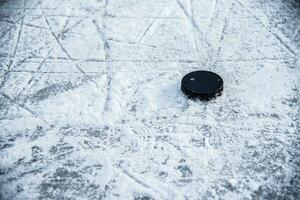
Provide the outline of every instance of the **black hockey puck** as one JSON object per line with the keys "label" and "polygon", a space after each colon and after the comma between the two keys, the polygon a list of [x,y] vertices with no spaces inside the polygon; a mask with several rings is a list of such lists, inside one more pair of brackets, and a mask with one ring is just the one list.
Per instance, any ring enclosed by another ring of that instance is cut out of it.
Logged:
{"label": "black hockey puck", "polygon": [[207,71],[196,71],[189,73],[183,77],[181,84],[181,89],[184,94],[189,98],[193,99],[206,100],[210,100],[216,97],[221,95],[223,90],[223,81],[221,77],[217,74],[213,72]]}

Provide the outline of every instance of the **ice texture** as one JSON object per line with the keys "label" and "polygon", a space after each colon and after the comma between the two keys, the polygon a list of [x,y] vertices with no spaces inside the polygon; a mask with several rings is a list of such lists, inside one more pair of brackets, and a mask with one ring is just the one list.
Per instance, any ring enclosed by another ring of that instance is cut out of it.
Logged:
{"label": "ice texture", "polygon": [[[0,200],[59,199],[81,199],[170,200],[223,199],[227,200],[244,199],[300,199],[300,91],[300,2],[291,0],[85,0],[0,0]],[[195,70],[209,70],[220,74],[224,81],[224,94],[214,100],[206,102],[188,100],[180,90],[180,81],[185,74]]]}

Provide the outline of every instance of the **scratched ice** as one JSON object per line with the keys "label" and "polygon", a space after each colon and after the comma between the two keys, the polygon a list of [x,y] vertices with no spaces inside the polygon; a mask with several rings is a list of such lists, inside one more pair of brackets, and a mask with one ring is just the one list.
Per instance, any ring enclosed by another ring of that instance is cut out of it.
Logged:
{"label": "scratched ice", "polygon": [[[299,109],[300,63],[299,59],[300,39],[300,3],[290,0],[85,0],[0,0],[0,199],[132,199],[136,200],[163,199],[300,199],[300,129]],[[186,99],[180,91],[180,79],[188,72],[200,69],[215,71],[223,77],[225,84],[225,92],[221,98],[208,102],[194,102]]]}

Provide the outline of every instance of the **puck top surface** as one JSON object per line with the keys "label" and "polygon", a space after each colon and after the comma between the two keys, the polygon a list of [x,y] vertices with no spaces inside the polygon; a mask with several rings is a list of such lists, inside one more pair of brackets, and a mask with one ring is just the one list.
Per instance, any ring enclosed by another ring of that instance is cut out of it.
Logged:
{"label": "puck top surface", "polygon": [[188,74],[183,77],[181,85],[181,89],[188,97],[195,98],[203,99],[204,100],[208,100],[217,96],[221,95],[221,94],[223,90],[223,81],[221,77],[217,74],[213,72],[207,71],[195,71]]}

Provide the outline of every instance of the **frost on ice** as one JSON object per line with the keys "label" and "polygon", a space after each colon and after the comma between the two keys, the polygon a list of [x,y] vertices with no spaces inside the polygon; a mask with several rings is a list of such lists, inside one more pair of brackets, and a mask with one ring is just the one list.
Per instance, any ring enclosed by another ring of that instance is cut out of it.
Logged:
{"label": "frost on ice", "polygon": [[[300,199],[300,185],[299,84],[300,12],[300,4],[292,0],[249,0],[91,0],[87,1],[65,0],[0,0],[0,199],[192,199]],[[194,70],[207,70],[214,71],[223,77],[225,85],[224,96],[209,102],[195,102],[186,99],[180,91],[180,81],[183,75]]]}

